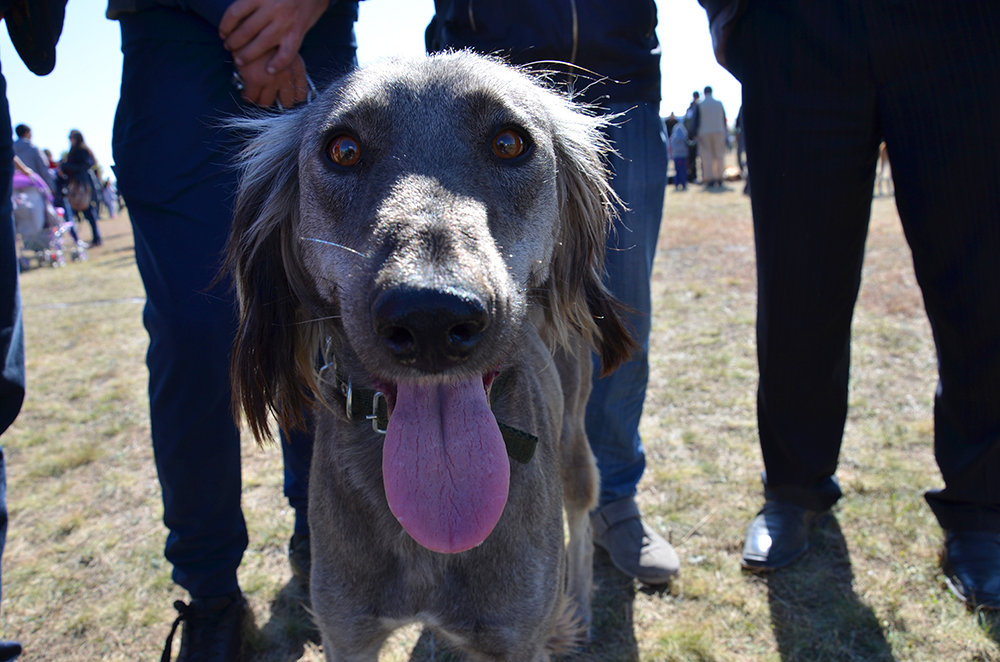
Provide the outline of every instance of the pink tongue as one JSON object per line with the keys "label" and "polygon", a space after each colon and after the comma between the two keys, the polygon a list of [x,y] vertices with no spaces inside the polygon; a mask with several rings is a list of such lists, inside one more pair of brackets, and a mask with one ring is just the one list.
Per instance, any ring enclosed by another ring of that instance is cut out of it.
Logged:
{"label": "pink tongue", "polygon": [[487,401],[482,379],[476,379],[443,385],[423,386],[399,383],[395,405],[386,432],[383,454],[383,474],[386,494],[390,508],[403,527],[416,542],[436,552],[457,553],[478,545],[491,533],[502,513],[507,499],[509,482],[509,461],[502,436]]}

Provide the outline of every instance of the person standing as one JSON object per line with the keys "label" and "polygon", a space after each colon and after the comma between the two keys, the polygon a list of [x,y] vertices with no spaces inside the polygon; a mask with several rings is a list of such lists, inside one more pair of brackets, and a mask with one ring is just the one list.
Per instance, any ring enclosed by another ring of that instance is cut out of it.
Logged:
{"label": "person standing", "polygon": [[696,140],[698,129],[698,106],[701,97],[698,91],[692,92],[692,100],[688,108],[685,113],[684,122],[688,135],[689,145],[687,181],[692,184],[698,183],[697,170],[698,145]]}
{"label": "person standing", "polygon": [[670,147],[670,155],[674,162],[675,168],[675,191],[687,190],[687,162],[689,151],[687,130],[682,122],[677,122],[674,127],[670,135],[668,143]]}
{"label": "person standing", "polygon": [[[468,48],[487,54],[503,54],[513,65],[539,64],[548,71],[558,63],[569,63],[559,76],[562,83],[577,99],[600,105],[602,111],[622,117],[606,130],[620,158],[612,159],[612,186],[626,206],[620,210],[621,222],[609,238],[607,257],[607,286],[635,312],[630,316],[640,347],[632,359],[606,378],[595,378],[586,414],[586,430],[600,470],[601,489],[599,507],[591,516],[596,545],[606,549],[617,569],[650,585],[667,584],[679,571],[679,559],[670,544],[644,522],[635,501],[637,485],[645,469],[645,455],[638,430],[648,379],[648,344],[651,306],[650,282],[667,180],[667,154],[663,123],[659,115],[660,89],[660,49],[656,34],[656,5],[649,0],[628,0],[611,4],[597,0],[579,0],[569,3],[529,0],[482,0],[474,4],[448,0],[435,0],[436,13],[426,32],[427,51]],[[588,71],[618,83],[605,85],[580,80],[577,75]]]}
{"label": "person standing", "polygon": [[[160,0],[156,3],[110,0],[106,15],[120,22],[123,55],[122,88],[113,131],[114,172],[132,220],[137,263],[148,298],[142,317],[150,339],[147,357],[152,440],[168,531],[164,554],[173,566],[173,580],[191,595],[190,602],[176,601],[179,614],[166,644],[165,659],[169,658],[174,631],[181,624],[180,662],[227,662],[242,659],[243,631],[249,609],[236,574],[249,539],[241,508],[240,428],[232,413],[229,358],[236,331],[237,309],[233,289],[216,279],[230,228],[237,175],[231,159],[240,145],[239,136],[224,126],[224,119],[245,116],[253,107],[290,107],[307,99],[310,82],[321,87],[356,65],[357,1],[303,0],[295,3],[278,0]],[[312,446],[311,432],[282,434],[286,494],[295,513],[294,533],[288,546],[293,575],[308,579],[310,561],[307,492]]]}
{"label": "person standing", "polygon": [[[943,530],[942,569],[953,594],[971,606],[1000,610],[1000,359],[1000,179],[996,169],[1000,131],[995,115],[1000,99],[1000,5],[992,0],[945,3],[934,0],[913,0],[902,4],[855,0],[818,0],[804,4],[779,0],[702,0],[710,20],[717,58],[742,82],[747,154],[753,166],[752,204],[758,276],[758,426],[765,470],[763,507],[746,529],[742,561],[749,570],[764,571],[785,567],[807,551],[811,527],[843,496],[835,475],[847,415],[852,315],[860,285],[879,143],[884,139],[892,155],[896,202],[935,341],[939,378],[934,398],[934,453],[946,487],[925,492],[925,498]],[[954,99],[962,99],[962,121],[955,121]],[[809,169],[786,165],[810,163]]]}
{"label": "person standing", "polygon": [[[21,301],[19,289],[19,271],[15,243],[12,201],[12,185],[15,152],[11,137],[11,124],[5,79],[0,72],[0,436],[6,431],[19,414],[25,395],[25,360]],[[47,75],[54,68],[56,55],[55,48],[62,30],[65,0],[51,0],[33,3],[31,10],[7,0],[0,0],[0,20],[7,22],[8,31],[21,59],[30,71],[39,76]],[[6,504],[6,460],[0,447],[0,559],[4,550],[8,525],[8,512]],[[21,643],[13,641],[0,641],[0,662],[14,661],[22,652]],[[44,167],[39,170],[32,167],[40,175],[45,171]]]}
{"label": "person standing", "polygon": [[[70,149],[60,168],[68,179],[68,186],[69,194],[67,198],[70,208],[66,210],[75,217],[79,211],[90,224],[92,232],[91,246],[99,246],[103,243],[98,228],[98,209],[96,203],[98,192],[94,183],[97,178],[93,176],[91,168],[97,163],[93,153],[86,144],[82,134],[79,130],[74,129],[69,133]],[[75,203],[78,195],[80,203]],[[74,188],[80,192],[74,194]]]}
{"label": "person standing", "polygon": [[15,129],[17,139],[13,145],[14,153],[26,166],[40,175],[53,193],[55,188],[55,182],[48,168],[48,159],[40,149],[31,142],[32,134],[30,127],[20,123]]}
{"label": "person standing", "polygon": [[709,187],[721,187],[723,182],[724,166],[724,158],[727,146],[728,132],[726,114],[722,103],[714,98],[712,86],[705,86],[704,91],[704,97],[697,107],[697,141],[702,160],[702,181]]}

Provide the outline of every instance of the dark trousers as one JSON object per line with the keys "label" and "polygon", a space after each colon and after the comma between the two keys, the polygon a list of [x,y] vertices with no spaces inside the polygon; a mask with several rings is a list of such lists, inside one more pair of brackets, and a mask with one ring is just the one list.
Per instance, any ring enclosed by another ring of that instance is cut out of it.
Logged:
{"label": "dark trousers", "polygon": [[[249,539],[241,508],[240,434],[232,413],[228,367],[238,317],[234,295],[227,282],[215,283],[230,227],[237,176],[232,164],[239,142],[221,123],[226,118],[247,113],[231,83],[233,67],[212,25],[182,11],[161,9],[144,12],[122,20],[123,54],[122,93],[116,117],[113,144],[119,188],[127,200],[135,238],[136,261],[148,296],[143,318],[150,340],[147,358],[153,449],[164,501],[164,522],[169,531],[164,555],[173,565],[173,579],[195,597],[221,596],[238,589],[236,572]],[[306,502],[312,443],[311,433],[300,433],[281,441],[285,465],[285,492],[296,514],[295,533],[308,533]],[[321,39],[315,47],[304,45],[302,53],[314,81],[320,84],[354,64],[354,47],[340,46],[345,40]],[[353,21],[347,21],[346,34],[351,39]]]}
{"label": "dark trousers", "polygon": [[1000,5],[994,0],[943,1],[837,0],[752,0],[727,46],[727,61],[743,85],[748,164],[753,173],[753,207],[758,277],[758,421],[769,494],[815,508],[829,507],[841,494],[834,477],[846,418],[851,319],[859,288],[879,141],[885,138],[892,160],[897,204],[934,337],[940,369],[934,405],[935,454],[946,488],[926,495],[943,528],[1000,530],[1000,304],[1000,122]]}

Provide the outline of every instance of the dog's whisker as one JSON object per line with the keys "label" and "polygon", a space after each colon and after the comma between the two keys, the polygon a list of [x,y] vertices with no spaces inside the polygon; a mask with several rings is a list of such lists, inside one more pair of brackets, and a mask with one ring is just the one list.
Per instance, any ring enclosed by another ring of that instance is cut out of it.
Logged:
{"label": "dog's whisker", "polygon": [[330,316],[313,318],[301,321],[293,322],[292,325],[303,325],[330,320],[337,320],[343,317],[340,315],[332,315]]}
{"label": "dog's whisker", "polygon": [[347,246],[337,243],[317,238],[305,237],[300,237],[300,240],[305,241],[309,241],[325,245],[333,246],[367,259],[370,256]]}

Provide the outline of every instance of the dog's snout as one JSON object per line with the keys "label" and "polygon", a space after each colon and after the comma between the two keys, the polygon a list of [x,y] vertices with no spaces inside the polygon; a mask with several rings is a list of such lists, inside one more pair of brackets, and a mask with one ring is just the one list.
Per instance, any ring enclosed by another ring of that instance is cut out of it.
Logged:
{"label": "dog's snout", "polygon": [[374,328],[392,354],[402,363],[424,372],[437,373],[459,364],[468,359],[483,338],[483,333],[490,323],[487,307],[480,297],[467,291],[425,288],[402,288],[384,291],[377,297],[373,309]]}

